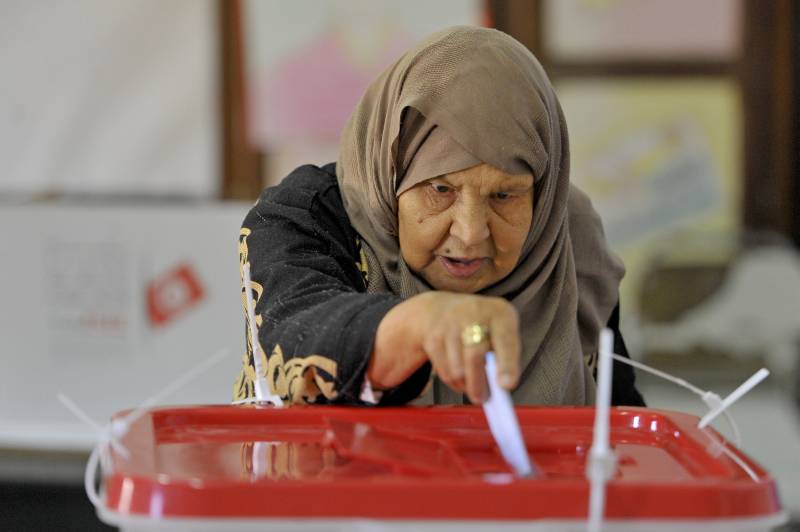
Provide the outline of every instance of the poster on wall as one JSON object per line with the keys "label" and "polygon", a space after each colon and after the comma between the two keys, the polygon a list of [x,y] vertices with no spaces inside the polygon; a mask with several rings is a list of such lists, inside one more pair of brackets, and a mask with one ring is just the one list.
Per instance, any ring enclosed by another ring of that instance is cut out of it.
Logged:
{"label": "poster on wall", "polygon": [[594,61],[610,60],[681,59],[734,60],[740,45],[742,9],[741,2],[734,0],[547,0],[542,7],[544,20],[542,24],[545,48],[553,61],[587,60]]}
{"label": "poster on wall", "polygon": [[89,450],[96,434],[60,404],[56,395],[64,392],[101,425],[119,410],[135,407],[220,352],[224,353],[218,363],[160,401],[164,404],[223,404],[229,401],[245,348],[237,234],[250,204],[240,203],[174,206],[104,206],[67,203],[46,205],[14,206],[0,209],[0,247],[15,251],[4,258],[0,289],[5,299],[0,307],[1,368],[0,375],[0,447]]}
{"label": "poster on wall", "polygon": [[602,218],[610,244],[625,260],[628,272],[623,283],[623,294],[631,295],[639,281],[647,254],[661,238],[682,230],[727,232],[738,228],[742,167],[740,147],[742,131],[740,96],[735,82],[722,79],[673,79],[664,81],[630,78],[561,81],[556,87],[569,127],[571,159],[571,180],[588,193]]}
{"label": "poster on wall", "polygon": [[256,148],[267,154],[267,175],[276,180],[298,164],[328,162],[337,159],[339,135],[347,119],[371,80],[408,48],[435,31],[454,25],[482,25],[485,21],[485,3],[481,0],[450,0],[446,2],[374,0],[352,0],[347,2],[312,0],[297,0],[290,2],[269,2],[250,0],[244,3],[246,75],[249,140]]}

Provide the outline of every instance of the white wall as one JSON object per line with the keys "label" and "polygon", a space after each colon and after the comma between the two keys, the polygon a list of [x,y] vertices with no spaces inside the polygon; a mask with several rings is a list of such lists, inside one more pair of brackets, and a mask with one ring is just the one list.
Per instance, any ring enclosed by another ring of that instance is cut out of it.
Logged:
{"label": "white wall", "polygon": [[0,157],[3,169],[0,179],[0,195],[51,192],[121,194],[165,194],[208,198],[217,192],[219,179],[217,28],[216,3],[212,0],[72,0],[68,2],[53,0],[4,0],[0,5]]}

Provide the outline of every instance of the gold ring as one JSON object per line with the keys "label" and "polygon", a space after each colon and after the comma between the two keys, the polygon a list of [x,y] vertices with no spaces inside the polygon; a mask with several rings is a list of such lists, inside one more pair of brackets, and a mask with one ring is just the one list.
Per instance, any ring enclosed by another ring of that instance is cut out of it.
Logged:
{"label": "gold ring", "polygon": [[489,327],[477,324],[473,324],[464,328],[461,335],[462,345],[466,347],[480,344],[489,339]]}

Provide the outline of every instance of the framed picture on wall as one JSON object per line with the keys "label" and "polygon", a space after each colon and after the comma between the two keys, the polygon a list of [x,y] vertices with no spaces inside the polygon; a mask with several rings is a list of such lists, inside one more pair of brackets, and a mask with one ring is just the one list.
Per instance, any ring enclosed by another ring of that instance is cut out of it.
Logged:
{"label": "framed picture on wall", "polygon": [[572,182],[589,194],[604,223],[606,234],[613,249],[623,257],[628,271],[622,288],[625,298],[632,298],[648,256],[663,239],[682,231],[690,231],[699,234],[726,234],[735,231],[740,224],[743,164],[740,155],[743,133],[739,87],[734,81],[721,77],[673,77],[657,80],[641,76],[570,78],[557,82],[556,89],[569,126]]}
{"label": "framed picture on wall", "polygon": [[665,58],[671,60],[701,60],[724,61],[732,60],[738,55],[741,38],[742,8],[739,0],[581,0],[545,0],[542,6],[542,28],[544,49],[552,62],[589,61],[639,61]]}

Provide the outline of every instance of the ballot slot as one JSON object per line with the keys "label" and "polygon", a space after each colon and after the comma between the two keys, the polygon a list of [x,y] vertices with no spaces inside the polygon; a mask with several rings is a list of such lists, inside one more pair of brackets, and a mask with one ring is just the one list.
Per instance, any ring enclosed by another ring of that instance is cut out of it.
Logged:
{"label": "ballot slot", "polygon": [[[292,408],[285,414],[276,409],[209,407],[191,409],[156,409],[148,419],[141,420],[125,438],[141,450],[143,438],[152,436],[151,451],[163,465],[176,461],[176,454],[183,454],[207,464],[210,457],[233,451],[221,451],[216,447],[226,444],[240,445],[249,442],[271,442],[272,448],[306,445],[304,456],[335,451],[341,462],[359,460],[387,465],[376,472],[460,476],[478,476],[482,474],[511,472],[498,450],[478,408],[411,409],[368,409]],[[699,438],[695,416],[634,408],[611,410],[611,444],[620,456],[616,479],[673,478],[737,479],[745,476],[740,467],[724,456],[712,457],[706,438]],[[582,479],[592,436],[592,408],[518,408],[521,432],[529,454],[543,479]]]}
{"label": "ballot slot", "polygon": [[[592,438],[593,408],[517,407],[520,430],[531,460],[537,464],[538,477],[517,477],[500,454],[480,407],[362,408],[324,406],[281,408],[250,406],[166,407],[147,410],[130,428],[120,442],[131,451],[128,459],[113,453],[113,472],[105,478],[104,512],[110,515],[194,517],[258,516],[262,518],[317,517],[440,519],[585,519],[589,490],[584,471]],[[696,416],[641,408],[611,408],[609,442],[619,458],[607,486],[607,519],[729,519],[777,516],[781,510],[774,479],[741,452],[730,446],[729,451],[752,470],[753,478],[725,453],[717,453],[709,446],[708,429],[698,429]],[[315,499],[313,508],[290,501]],[[284,501],[270,506],[258,503],[262,500]]]}

